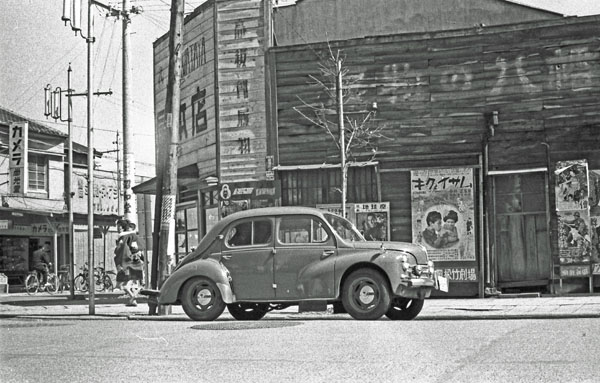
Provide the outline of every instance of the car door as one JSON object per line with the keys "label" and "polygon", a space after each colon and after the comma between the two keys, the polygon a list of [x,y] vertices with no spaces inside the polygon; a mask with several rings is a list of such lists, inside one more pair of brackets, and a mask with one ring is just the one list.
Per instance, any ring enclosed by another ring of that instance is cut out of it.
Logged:
{"label": "car door", "polygon": [[227,268],[231,274],[233,292],[237,300],[271,300],[275,299],[273,269],[273,221],[269,218],[255,218],[238,221],[229,227],[222,245],[222,262]]}
{"label": "car door", "polygon": [[277,219],[276,224],[277,233],[276,244],[276,252],[274,258],[276,295],[276,299],[287,300],[330,298],[334,296],[334,269],[337,252],[334,238],[328,226],[317,217],[296,215],[297,216],[284,216]]}

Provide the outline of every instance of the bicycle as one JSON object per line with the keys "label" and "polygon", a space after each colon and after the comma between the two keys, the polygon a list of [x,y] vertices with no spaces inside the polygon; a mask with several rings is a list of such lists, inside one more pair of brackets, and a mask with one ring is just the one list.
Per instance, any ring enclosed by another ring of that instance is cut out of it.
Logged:
{"label": "bicycle", "polygon": [[71,265],[67,264],[66,265],[62,265],[59,269],[58,274],[58,280],[59,284],[58,291],[62,293],[63,291],[71,289],[70,288],[70,266]]}
{"label": "bicycle", "polygon": [[[48,272],[46,285],[41,286],[39,272],[36,270],[31,270],[25,280],[25,290],[29,295],[33,295],[39,292],[44,291],[48,292],[49,294],[53,294],[57,292],[59,283],[58,279],[56,274],[50,271]],[[49,264],[49,268],[51,269],[52,264]]]}
{"label": "bicycle", "polygon": [[87,262],[86,262],[83,267],[80,267],[80,271],[78,275],[74,278],[74,288],[79,291],[86,292],[88,291],[88,285],[89,275],[87,266]]}
{"label": "bicycle", "polygon": [[95,267],[96,285],[96,289],[112,291],[114,290],[114,284],[111,275],[114,275],[116,279],[116,274],[112,271],[106,271],[103,265],[102,261],[99,266]]}
{"label": "bicycle", "polygon": [[[113,272],[105,272],[103,267],[97,266],[99,267],[94,267],[94,291],[99,292],[109,288],[112,292],[113,286],[112,280],[108,274]],[[89,279],[89,271],[87,261],[82,268],[80,266],[81,272],[74,278],[74,285],[75,289],[86,293],[89,289],[88,283]]]}

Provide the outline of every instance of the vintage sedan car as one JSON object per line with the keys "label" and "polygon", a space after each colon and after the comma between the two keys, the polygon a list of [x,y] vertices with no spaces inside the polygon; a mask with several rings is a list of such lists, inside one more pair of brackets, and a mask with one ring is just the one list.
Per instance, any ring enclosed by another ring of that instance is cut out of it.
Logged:
{"label": "vintage sedan car", "polygon": [[303,301],[323,301],[340,306],[355,319],[374,320],[384,315],[393,320],[409,320],[415,318],[423,308],[424,300],[436,286],[433,263],[428,260],[426,249],[420,245],[398,242],[367,242],[352,223],[344,218],[314,208],[296,207],[274,207],[249,210],[235,213],[218,222],[201,241],[197,249],[183,259],[163,284],[158,295],[158,303],[164,305],[180,305],[192,320],[209,321],[221,316],[226,306],[232,316],[239,320],[258,320],[270,311],[296,305]]}

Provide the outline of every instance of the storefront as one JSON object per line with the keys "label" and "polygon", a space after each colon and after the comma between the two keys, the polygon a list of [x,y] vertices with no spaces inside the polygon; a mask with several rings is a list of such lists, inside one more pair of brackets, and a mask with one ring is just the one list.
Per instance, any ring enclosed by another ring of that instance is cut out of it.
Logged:
{"label": "storefront", "polygon": [[[270,49],[269,61],[275,63],[274,74],[277,111],[276,167],[282,183],[282,204],[314,206],[325,203],[310,197],[295,198],[298,185],[315,195],[333,195],[340,186],[339,150],[329,134],[297,111],[329,101],[326,92],[311,86],[310,78],[318,75],[330,50],[342,52],[345,77],[350,84],[344,110],[350,117],[376,107],[371,123],[381,132],[371,150],[351,161],[378,161],[371,185],[377,189],[365,201],[354,192],[366,189],[359,179],[348,177],[348,203],[389,203],[390,239],[417,242],[426,246],[438,269],[450,278],[450,296],[483,296],[487,294],[533,292],[561,294],[598,291],[600,267],[598,258],[600,139],[600,66],[595,53],[600,48],[597,31],[599,17],[576,18],[422,34],[390,35]],[[302,183],[288,182],[294,167],[306,169]],[[326,180],[320,174],[327,168],[335,168]],[[347,126],[346,138],[353,133]]]}
{"label": "storefront", "polygon": [[57,268],[68,263],[67,259],[66,244],[68,226],[62,219],[58,220],[50,216],[18,212],[10,212],[3,210],[0,214],[0,273],[5,274],[8,278],[9,285],[23,285],[26,276],[32,268],[31,259],[34,251],[38,249],[46,242],[50,242],[52,270],[56,272]]}

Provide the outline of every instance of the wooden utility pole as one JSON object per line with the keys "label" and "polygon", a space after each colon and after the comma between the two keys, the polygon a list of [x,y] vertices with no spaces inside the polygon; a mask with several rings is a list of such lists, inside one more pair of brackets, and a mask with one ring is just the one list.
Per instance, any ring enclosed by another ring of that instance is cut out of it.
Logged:
{"label": "wooden utility pole", "polygon": [[339,132],[340,162],[342,181],[341,211],[343,216],[347,218],[346,211],[347,189],[347,178],[346,155],[345,129],[344,126],[344,113],[343,104],[344,106],[343,93],[342,68],[342,61],[338,55],[336,62],[336,84],[337,106],[337,113]]}
{"label": "wooden utility pole", "polygon": [[122,90],[123,102],[122,100],[123,127],[123,145],[124,159],[123,186],[124,208],[124,217],[132,222],[137,224],[137,204],[132,188],[135,182],[135,162],[133,148],[133,131],[129,117],[130,101],[130,86],[131,88],[130,73],[131,70],[129,61],[130,39],[129,25],[131,22],[131,12],[129,9],[129,0],[123,0],[122,5]]}
{"label": "wooden utility pole", "polygon": [[[154,249],[158,249],[157,276],[157,288],[160,288],[167,276],[170,256],[174,255],[175,246],[174,241],[175,217],[175,207],[177,192],[177,177],[178,157],[177,159],[180,94],[181,64],[181,53],[183,42],[184,0],[171,0],[171,16],[169,36],[169,65],[165,112],[166,124],[168,135],[162,135],[163,139],[167,138],[168,142],[158,142],[163,149],[168,144],[168,153],[161,153],[164,160],[159,169],[160,174],[157,175],[157,207],[160,202],[160,209],[155,209],[155,215],[160,214],[160,218],[155,216],[155,233],[157,228],[156,222],[160,222],[159,246]],[[168,314],[171,306],[160,306],[158,314]]]}

